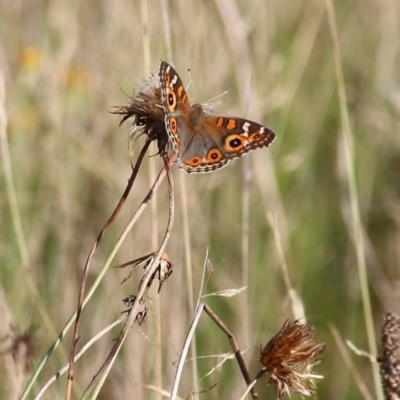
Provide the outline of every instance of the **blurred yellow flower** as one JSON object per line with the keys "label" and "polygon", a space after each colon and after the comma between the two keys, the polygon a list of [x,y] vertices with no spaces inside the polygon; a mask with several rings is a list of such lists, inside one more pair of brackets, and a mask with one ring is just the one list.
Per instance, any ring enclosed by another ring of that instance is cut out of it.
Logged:
{"label": "blurred yellow flower", "polygon": [[20,56],[20,64],[22,69],[29,71],[33,71],[39,69],[42,65],[44,61],[44,53],[42,49],[36,46],[28,46],[23,49]]}
{"label": "blurred yellow flower", "polygon": [[83,90],[87,90],[91,85],[91,79],[90,74],[88,70],[80,67],[74,66],[70,66],[65,72],[65,74],[63,78],[65,86],[66,86],[72,89]]}

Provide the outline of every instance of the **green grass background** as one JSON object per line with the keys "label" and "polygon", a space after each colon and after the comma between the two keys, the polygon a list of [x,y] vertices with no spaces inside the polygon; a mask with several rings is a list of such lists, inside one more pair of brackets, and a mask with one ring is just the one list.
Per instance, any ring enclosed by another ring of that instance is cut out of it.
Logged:
{"label": "green grass background", "polygon": [[[288,318],[296,318],[282,272],[283,259],[307,321],[317,327],[316,339],[328,344],[321,363],[315,370],[326,378],[318,382],[318,399],[350,399],[377,398],[370,361],[344,347],[353,366],[346,362],[329,326],[334,326],[342,338],[369,352],[353,231],[343,126],[340,113],[333,45],[325,1],[262,0],[170,1],[163,13],[161,1],[125,1],[45,1],[13,2],[2,0],[0,4],[0,69],[5,85],[5,108],[8,118],[6,138],[3,134],[0,173],[0,336],[8,335],[12,323],[22,332],[34,323],[35,363],[43,356],[76,307],[80,278],[89,249],[121,196],[131,171],[128,147],[129,122],[118,128],[119,118],[107,112],[114,106],[122,106],[149,71],[157,72],[160,58],[175,64],[193,102],[204,102],[230,89],[220,100],[217,112],[253,119],[271,128],[278,135],[271,148],[259,150],[211,174],[190,176],[173,166],[175,182],[175,224],[167,249],[175,270],[158,295],[152,290],[154,306],[145,325],[134,327],[101,392],[100,399],[159,399],[146,385],[154,385],[170,391],[177,360],[192,317],[191,296],[198,297],[207,249],[214,270],[204,287],[204,294],[248,285],[247,291],[231,298],[211,297],[204,299],[235,334],[253,376],[258,370],[259,345],[268,341]],[[378,339],[384,311],[398,311],[398,294],[400,239],[400,56],[400,4],[394,0],[334,2],[354,154],[350,164],[355,172],[372,310],[370,316]],[[126,271],[110,270],[83,314],[79,345],[117,318],[124,308],[121,299],[136,292],[140,274],[121,286]],[[203,390],[218,382],[215,388],[198,397],[208,399],[238,399],[245,388],[237,364],[231,359],[209,377],[197,382],[219,362],[215,357],[197,360],[198,379],[193,380],[193,363],[187,361],[178,394],[185,399],[192,387]],[[168,214],[168,194],[165,182],[151,207],[147,209],[116,256],[117,265],[156,250],[164,232]],[[93,281],[126,222],[142,200],[162,162],[156,157],[146,160],[123,211],[102,242],[91,268],[89,284]],[[77,362],[73,396],[79,397],[107,355],[118,332],[116,328]],[[19,369],[9,354],[0,357],[0,399],[18,398],[32,372]],[[230,352],[229,341],[205,315],[196,330],[197,357]],[[71,339],[69,334],[38,377],[31,398],[51,375],[67,362]],[[12,190],[7,179],[6,144],[9,152],[13,186],[20,223],[12,207]],[[44,396],[49,399],[64,397],[65,375]],[[262,399],[275,397],[265,378],[255,386]],[[360,390],[359,377],[370,397]]]}

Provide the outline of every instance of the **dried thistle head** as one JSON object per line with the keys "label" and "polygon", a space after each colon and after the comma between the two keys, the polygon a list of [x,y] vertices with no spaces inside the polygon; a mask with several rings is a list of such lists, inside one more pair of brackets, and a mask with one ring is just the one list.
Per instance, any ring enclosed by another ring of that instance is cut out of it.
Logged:
{"label": "dried thistle head", "polygon": [[380,362],[380,368],[383,387],[385,398],[390,400],[399,399],[400,397],[400,317],[393,313],[387,313],[384,318],[384,322],[382,326],[381,336],[383,351],[382,356],[378,358],[378,362]]}
{"label": "dried thistle head", "polygon": [[156,74],[151,73],[139,88],[138,93],[133,95],[127,105],[120,107],[112,113],[119,114],[123,116],[121,120],[120,125],[128,119],[132,118],[132,128],[130,132],[130,138],[133,143],[137,138],[144,134],[148,135],[151,140],[157,140],[159,154],[163,154],[167,150],[168,140],[168,135],[165,126],[165,115],[161,99],[161,89],[159,79]]}
{"label": "dried thistle head", "polygon": [[2,341],[11,340],[11,343],[4,350],[0,351],[0,355],[4,355],[8,354],[11,355],[14,361],[15,365],[21,366],[25,372],[29,371],[31,362],[34,356],[35,352],[34,334],[35,328],[32,326],[23,333],[21,333],[15,326],[11,326],[11,332],[6,337],[2,338]]}
{"label": "dried thistle head", "polygon": [[290,390],[300,395],[310,396],[315,393],[315,385],[312,379],[321,379],[323,376],[312,373],[312,368],[319,363],[319,356],[322,354],[326,347],[324,343],[320,343],[313,339],[315,332],[315,327],[310,325],[300,323],[299,320],[293,321],[287,320],[282,327],[278,334],[271,339],[261,350],[261,355],[259,359],[264,366],[263,370],[270,372],[270,378],[268,384],[275,384],[276,392],[278,398],[282,396]]}

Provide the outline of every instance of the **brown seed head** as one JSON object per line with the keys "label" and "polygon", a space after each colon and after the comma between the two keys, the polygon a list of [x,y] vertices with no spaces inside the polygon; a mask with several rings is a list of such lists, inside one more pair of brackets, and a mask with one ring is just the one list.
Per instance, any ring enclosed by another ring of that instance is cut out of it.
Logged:
{"label": "brown seed head", "polygon": [[123,115],[120,125],[128,119],[132,117],[132,127],[130,135],[131,140],[134,141],[144,133],[152,140],[157,140],[159,152],[160,155],[166,151],[168,143],[168,135],[165,126],[165,115],[161,99],[161,89],[158,76],[154,74],[150,74],[140,87],[138,93],[133,95],[126,106],[119,107],[111,113]]}
{"label": "brown seed head", "polygon": [[381,363],[380,368],[383,388],[386,399],[391,400],[400,399],[400,317],[393,313],[387,313],[385,316],[381,334],[383,355],[377,359]]}
{"label": "brown seed head", "polygon": [[0,355],[5,354],[10,354],[13,359],[15,364],[21,366],[25,372],[29,371],[31,362],[34,356],[35,352],[34,334],[35,328],[30,326],[26,332],[22,333],[15,327],[11,327],[11,333],[7,337],[2,339],[12,340],[11,341],[7,348],[1,351]]}
{"label": "brown seed head", "polygon": [[260,361],[264,367],[270,374],[270,378],[268,384],[275,384],[277,397],[283,396],[289,389],[300,395],[310,396],[315,393],[315,385],[312,379],[319,379],[323,376],[312,373],[312,368],[319,363],[319,357],[325,349],[325,344],[320,343],[313,339],[315,332],[315,327],[307,324],[301,324],[298,320],[294,321],[287,320],[282,327],[279,333],[270,340],[261,351]]}

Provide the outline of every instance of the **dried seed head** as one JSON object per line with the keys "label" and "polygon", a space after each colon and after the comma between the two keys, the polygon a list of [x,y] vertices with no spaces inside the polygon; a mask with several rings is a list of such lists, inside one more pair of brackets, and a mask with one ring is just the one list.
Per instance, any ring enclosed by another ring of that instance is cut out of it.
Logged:
{"label": "dried seed head", "polygon": [[0,354],[7,354],[11,355],[14,361],[15,365],[21,366],[25,372],[29,371],[31,362],[35,352],[34,334],[35,328],[31,326],[25,333],[20,333],[16,327],[11,327],[11,333],[6,337],[2,340],[11,340],[11,342],[6,349],[1,351]]}
{"label": "dried seed head", "polygon": [[169,277],[172,274],[173,270],[173,264],[170,262],[169,257],[166,253],[163,253],[160,259],[160,262],[158,267],[156,271],[157,276],[158,274],[159,285],[157,293],[159,293],[163,284]]}
{"label": "dried seed head", "polygon": [[136,300],[137,296],[133,295],[129,295],[129,296],[125,298],[122,300],[125,306],[126,307],[130,309],[132,308]]}
{"label": "dried seed head", "polygon": [[167,150],[168,140],[168,135],[165,126],[165,115],[161,100],[161,89],[158,76],[154,74],[149,74],[139,89],[138,93],[132,97],[126,106],[119,107],[116,111],[113,111],[114,114],[119,114],[123,116],[121,120],[120,125],[128,119],[133,118],[130,136],[131,141],[135,142],[137,138],[144,134],[148,135],[151,140],[157,140],[159,152],[159,154],[163,154]]}
{"label": "dried seed head", "polygon": [[145,321],[147,319],[148,313],[148,307],[146,302],[143,298],[140,302],[139,309],[136,318],[137,322],[138,320],[139,325],[142,325]]}
{"label": "dried seed head", "polygon": [[386,399],[390,400],[399,399],[400,397],[400,317],[393,313],[386,313],[382,328],[381,335],[383,355],[377,359],[381,363],[380,368],[383,388]]}
{"label": "dried seed head", "polygon": [[[159,293],[163,284],[173,272],[172,264],[167,253],[163,253],[160,258],[159,263],[148,283],[149,288],[151,286],[154,279],[158,278],[159,282],[158,293]],[[147,269],[153,261],[157,254],[158,253],[154,252],[150,256],[144,266],[145,269]]]}
{"label": "dried seed head", "polygon": [[[138,321],[139,325],[143,324],[147,318],[148,314],[148,307],[146,302],[143,298],[139,303],[139,308],[135,320]],[[123,299],[124,305],[129,308],[126,312],[129,313],[133,307],[137,299],[137,296],[131,295],[129,295],[129,296]]]}
{"label": "dried seed head", "polygon": [[[173,270],[173,265],[170,261],[169,257],[167,253],[163,253],[160,258],[159,263],[157,267],[151,277],[148,283],[148,287],[150,287],[154,279],[158,278],[159,282],[158,293],[160,292],[162,285],[168,278],[172,274]],[[116,266],[116,268],[124,268],[127,266],[132,266],[132,269],[128,276],[120,283],[123,283],[129,279],[132,274],[137,268],[138,266],[142,265],[145,270],[151,265],[157,255],[157,251],[152,253],[144,256],[132,261]]]}
{"label": "dried seed head", "polygon": [[301,324],[298,320],[294,321],[287,320],[282,327],[279,333],[270,340],[261,351],[260,361],[264,367],[270,374],[269,384],[275,384],[277,397],[280,397],[290,390],[300,395],[310,396],[315,393],[315,385],[312,379],[319,379],[323,376],[312,373],[312,368],[320,362],[319,357],[325,349],[325,344],[320,343],[313,339],[315,332],[315,327],[307,324]]}

